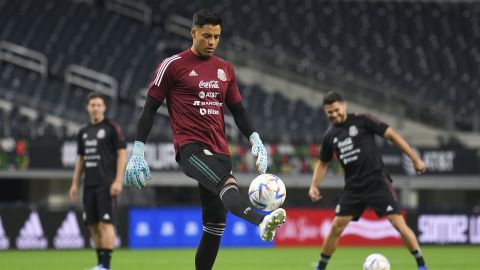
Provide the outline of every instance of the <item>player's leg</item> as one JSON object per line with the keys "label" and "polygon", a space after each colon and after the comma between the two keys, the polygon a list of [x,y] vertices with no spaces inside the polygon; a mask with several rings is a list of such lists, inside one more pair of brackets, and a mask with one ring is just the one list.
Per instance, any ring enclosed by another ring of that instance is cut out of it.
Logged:
{"label": "player's leg", "polygon": [[254,224],[258,225],[262,222],[264,215],[258,213],[252,209],[250,205],[241,195],[235,180],[231,173],[231,162],[228,156],[213,154],[207,147],[200,144],[190,144],[180,149],[180,164],[185,174],[190,177],[198,181],[201,186],[218,195],[228,211]]}
{"label": "player's leg", "polygon": [[406,223],[402,215],[396,214],[388,215],[388,219],[395,228],[401,235],[402,239],[404,243],[407,248],[415,258],[417,263],[418,269],[422,270],[426,269],[425,262],[422,254],[420,248],[417,238],[413,232]]}
{"label": "player's leg", "polygon": [[209,270],[213,267],[220,245],[221,238],[225,229],[227,211],[224,206],[218,195],[210,191],[199,184],[199,190],[201,201],[203,230],[201,239],[197,248],[195,259],[196,270]]}
{"label": "player's leg", "polygon": [[325,270],[330,259],[337,247],[342,233],[351,220],[357,221],[362,214],[366,206],[363,200],[362,194],[356,191],[344,190],[340,198],[335,210],[336,215],[331,225],[330,230],[325,239],[322,248],[317,270]]}
{"label": "player's leg", "polygon": [[322,246],[321,255],[317,269],[320,270],[325,270],[329,261],[329,260],[335,251],[338,245],[339,240],[342,233],[348,224],[354,217],[352,216],[336,216],[334,219],[329,232],[326,237]]}
{"label": "player's leg", "polygon": [[97,260],[97,266],[90,269],[96,269],[99,264],[100,266],[101,252],[101,246],[100,239],[101,241],[98,225],[99,221],[98,216],[98,210],[96,206],[97,205],[96,198],[95,187],[85,187],[83,194],[83,205],[84,209],[83,216],[84,222],[88,229],[92,238],[96,250]]}
{"label": "player's leg", "polygon": [[116,203],[115,199],[110,196],[109,186],[104,186],[96,189],[97,200],[98,218],[100,222],[98,224],[98,228],[100,235],[100,265],[106,269],[110,269],[111,259],[115,243],[116,236],[114,223],[115,221],[115,209]]}
{"label": "player's leg", "polygon": [[284,209],[278,209],[266,216],[254,210],[250,204],[240,193],[235,179],[231,173],[231,161],[230,157],[223,155],[213,154],[207,147],[200,144],[190,144],[180,149],[180,164],[185,174],[190,177],[196,180],[204,187],[212,192],[217,194],[227,210],[240,217],[260,227],[262,240],[271,241],[275,233],[276,228],[285,221],[286,215]]}
{"label": "player's leg", "polygon": [[415,258],[419,270],[426,270],[425,262],[416,237],[412,230],[409,228],[400,212],[398,204],[398,197],[392,183],[392,181],[389,175],[384,175],[383,179],[369,191],[368,204],[374,209],[378,216],[387,216],[388,219],[395,228],[401,235],[403,242]]}

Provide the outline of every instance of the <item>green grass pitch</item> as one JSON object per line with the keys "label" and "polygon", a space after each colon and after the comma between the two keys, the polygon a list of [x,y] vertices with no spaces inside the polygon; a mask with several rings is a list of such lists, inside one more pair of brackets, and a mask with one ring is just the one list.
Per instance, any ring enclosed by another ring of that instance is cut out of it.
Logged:
{"label": "green grass pitch", "polygon": [[[319,248],[289,248],[241,249],[224,248],[220,250],[214,269],[243,270],[262,270],[273,269],[278,270],[313,269],[319,254]],[[0,251],[0,269],[11,270],[80,270],[93,266],[96,259],[93,250],[66,251],[49,250],[45,251]],[[112,265],[112,270],[127,270],[194,269],[194,262],[195,250],[191,249],[127,250],[123,249],[114,251]],[[405,248],[369,247],[354,248],[340,247],[332,258],[328,270],[361,270],[363,259],[371,253],[382,253],[391,261],[391,270],[416,270],[416,264]],[[423,251],[430,270],[480,270],[480,247],[450,246],[448,247],[424,247]]]}

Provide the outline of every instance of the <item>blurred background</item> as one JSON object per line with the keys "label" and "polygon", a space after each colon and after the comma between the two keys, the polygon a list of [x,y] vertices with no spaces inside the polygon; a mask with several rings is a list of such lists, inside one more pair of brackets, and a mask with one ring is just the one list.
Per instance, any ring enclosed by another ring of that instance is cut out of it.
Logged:
{"label": "blurred background", "polygon": [[[90,244],[81,220],[81,205],[71,203],[68,196],[76,153],[76,132],[89,121],[84,105],[88,94],[95,90],[108,96],[108,116],[120,124],[128,140],[129,158],[138,118],[146,96],[146,87],[156,67],[163,59],[191,47],[191,15],[201,7],[213,7],[223,15],[222,37],[218,55],[233,63],[245,104],[269,152],[269,172],[279,175],[286,183],[289,220],[273,244],[260,242],[253,227],[232,216],[223,244],[230,246],[264,246],[321,245],[343,186],[343,173],[337,162],[332,162],[327,179],[321,185],[323,201],[313,204],[307,197],[313,166],[318,156],[323,135],[329,125],[321,107],[323,93],[332,90],[340,92],[348,102],[350,112],[369,112],[398,130],[414,147],[427,164],[428,173],[417,177],[410,160],[390,144],[379,138],[383,161],[393,177],[405,216],[423,244],[480,244],[480,1],[360,1],[254,0],[239,1],[129,0],[0,0],[0,249],[81,248]],[[194,247],[202,231],[196,182],[182,174],[175,162],[168,114],[164,105],[158,112],[148,143],[146,157],[153,172],[153,179],[144,190],[138,191],[125,187],[119,202],[118,246],[126,247]],[[250,182],[256,175],[248,141],[238,131],[231,116],[226,114],[226,127],[236,175],[245,196]],[[346,236],[346,244],[402,245],[395,231],[376,238],[365,231]],[[300,226],[313,228],[314,234],[303,237],[297,237]],[[383,225],[370,211],[363,219]]]}

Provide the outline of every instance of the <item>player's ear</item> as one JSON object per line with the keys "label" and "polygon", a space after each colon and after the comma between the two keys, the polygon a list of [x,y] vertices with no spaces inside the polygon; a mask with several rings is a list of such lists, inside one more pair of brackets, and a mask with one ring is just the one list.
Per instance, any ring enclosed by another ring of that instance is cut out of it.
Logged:
{"label": "player's ear", "polygon": [[195,27],[193,27],[192,26],[191,31],[192,41],[195,37],[196,30]]}

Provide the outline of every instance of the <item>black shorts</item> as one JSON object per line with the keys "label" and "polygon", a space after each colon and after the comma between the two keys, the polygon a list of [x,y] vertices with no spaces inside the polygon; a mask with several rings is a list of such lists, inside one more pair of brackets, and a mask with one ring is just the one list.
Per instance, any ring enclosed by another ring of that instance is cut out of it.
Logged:
{"label": "black shorts", "polygon": [[86,186],[84,189],[83,198],[83,202],[84,210],[83,217],[85,224],[90,225],[95,224],[101,222],[106,223],[110,223],[115,224],[116,199],[110,196],[110,186]]}
{"label": "black shorts", "polygon": [[201,201],[203,222],[212,223],[225,223],[226,219],[227,211],[218,195],[222,188],[225,181],[229,178],[234,178],[231,173],[232,167],[231,159],[228,155],[223,155],[212,152],[207,146],[199,143],[193,143],[181,147],[179,153],[179,164],[185,174],[198,182]]}
{"label": "black shorts", "polygon": [[357,221],[361,216],[363,212],[367,207],[371,208],[376,212],[377,216],[381,217],[392,214],[399,214],[398,197],[393,187],[391,178],[387,175],[384,175],[383,179],[378,179],[377,181],[373,181],[371,185],[362,189],[354,190],[347,189],[343,192],[335,210],[336,216],[353,216],[353,221]]}
{"label": "black shorts", "polygon": [[218,154],[211,151],[208,146],[198,143],[191,143],[180,148],[179,155],[180,157],[179,164],[185,174],[190,177],[196,180],[200,185],[214,193],[219,194],[224,182],[229,178],[233,178],[231,173],[232,165],[230,156]]}

